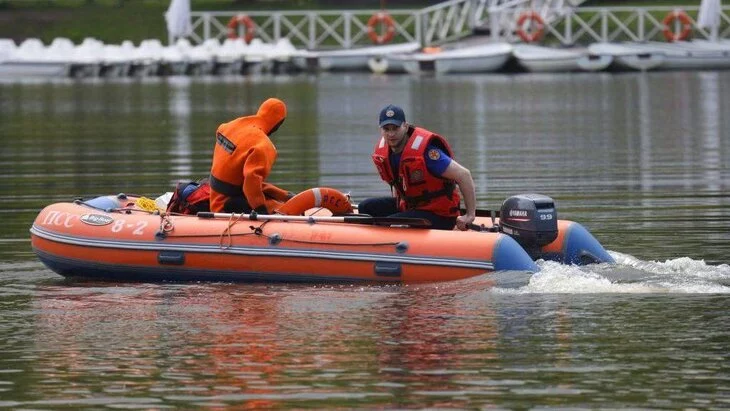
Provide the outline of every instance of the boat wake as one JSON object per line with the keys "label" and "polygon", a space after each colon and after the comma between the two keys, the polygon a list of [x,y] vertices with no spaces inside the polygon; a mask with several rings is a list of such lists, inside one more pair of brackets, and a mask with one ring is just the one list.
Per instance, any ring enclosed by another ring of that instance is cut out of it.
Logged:
{"label": "boat wake", "polygon": [[694,260],[688,257],[684,257],[663,261],[643,261],[631,255],[609,251],[612,257],[616,260],[616,264],[596,264],[583,266],[565,265],[550,261],[538,261],[540,271],[530,277],[527,284],[514,288],[500,284],[492,291],[499,293],[535,294],[564,293],[576,294],[599,293],[730,293],[730,264],[708,265],[702,260]]}

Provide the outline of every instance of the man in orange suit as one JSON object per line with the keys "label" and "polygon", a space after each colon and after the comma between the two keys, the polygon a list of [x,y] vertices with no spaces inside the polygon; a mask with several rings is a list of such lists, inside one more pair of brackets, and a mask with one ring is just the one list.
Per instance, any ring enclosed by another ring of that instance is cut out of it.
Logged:
{"label": "man in orange suit", "polygon": [[283,123],[287,114],[286,104],[277,98],[269,98],[261,104],[256,115],[241,117],[220,125],[217,130],[210,179],[211,190],[210,199],[210,207],[212,212],[237,212],[267,214],[273,213],[278,206],[294,195],[265,181],[270,173],[277,156],[277,150],[269,138]]}

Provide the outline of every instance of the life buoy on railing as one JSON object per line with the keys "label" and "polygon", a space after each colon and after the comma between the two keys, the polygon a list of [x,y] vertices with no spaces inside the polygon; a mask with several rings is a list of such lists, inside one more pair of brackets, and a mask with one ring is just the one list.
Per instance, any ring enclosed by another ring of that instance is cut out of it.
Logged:
{"label": "life buoy on railing", "polygon": [[331,211],[334,215],[352,213],[353,209],[350,203],[348,196],[335,189],[326,187],[319,187],[306,190],[298,194],[290,199],[276,210],[277,213],[288,215],[303,215],[305,211],[314,208],[325,208]]}
{"label": "life buoy on railing", "polygon": [[239,38],[238,31],[238,26],[243,26],[244,30],[244,33],[242,37],[246,43],[250,43],[254,37],[255,33],[255,25],[253,21],[249,16],[245,15],[239,15],[231,18],[227,25],[228,31],[228,38],[233,39]]}
{"label": "life buoy on railing", "polygon": [[[545,24],[543,18],[536,12],[531,10],[523,13],[517,18],[517,34],[522,40],[528,43],[536,41],[542,38],[544,31]],[[537,24],[537,28],[528,33],[523,27],[524,24],[529,21]]]}
{"label": "life buoy on railing", "polygon": [[[376,44],[384,44],[389,42],[395,37],[395,25],[394,21],[388,13],[380,12],[371,16],[367,23],[367,33],[372,42]],[[381,34],[377,33],[376,26],[382,23],[385,27],[385,31]]]}
{"label": "life buoy on railing", "polygon": [[[684,40],[688,38],[692,30],[692,20],[683,10],[675,10],[669,13],[663,20],[664,28],[663,33],[666,39],[671,42]],[[673,27],[675,20],[681,22],[681,29],[679,33],[675,33]]]}

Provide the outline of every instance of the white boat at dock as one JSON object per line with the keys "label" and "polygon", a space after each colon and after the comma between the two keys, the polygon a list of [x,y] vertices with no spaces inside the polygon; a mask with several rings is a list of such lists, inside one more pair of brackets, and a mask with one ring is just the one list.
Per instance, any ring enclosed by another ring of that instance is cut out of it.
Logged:
{"label": "white boat at dock", "polygon": [[730,42],[726,40],[713,41],[699,40],[668,43],[654,42],[594,43],[586,48],[555,48],[524,44],[488,43],[478,38],[446,46],[421,49],[417,43],[407,43],[340,50],[318,51],[297,50],[288,39],[281,39],[274,43],[265,43],[256,37],[249,44],[240,39],[225,39],[222,44],[216,39],[209,39],[201,44],[192,44],[185,38],[166,46],[156,39],[143,40],[137,47],[129,40],[120,45],[106,44],[89,37],[77,46],[67,38],[57,38],[47,47],[38,39],[27,39],[18,47],[11,39],[0,39],[0,78],[39,77],[140,77],[164,75],[240,75],[262,72],[282,73],[291,70],[371,71],[375,73],[488,73],[500,70],[512,56],[519,65],[531,72],[599,71],[604,69],[641,70],[730,69]]}
{"label": "white boat at dock", "polygon": [[639,49],[623,43],[618,44],[608,43],[593,43],[588,48],[590,53],[596,55],[608,55],[612,56],[614,65],[619,69],[644,71],[656,69],[663,64],[667,55],[659,50],[651,50]]}
{"label": "white boat at dock", "polygon": [[483,73],[496,71],[503,67],[512,54],[513,46],[507,43],[490,43],[453,49],[437,49],[426,52],[420,52],[388,56],[388,64],[401,63],[407,72],[414,74],[427,72],[446,73]]}
{"label": "white boat at dock", "polygon": [[[92,38],[86,38],[78,46],[66,38],[59,37],[46,47],[40,39],[27,39],[17,47],[12,39],[0,39],[0,78],[37,77],[142,77],[164,75],[183,75],[240,74],[259,71],[275,71],[290,64],[291,56],[298,52],[288,39],[281,39],[275,43],[265,43],[256,37],[249,45],[240,39],[226,39],[222,45],[217,39],[209,39],[201,44],[192,45],[189,40],[182,38],[167,46],[157,39],[146,39],[141,41],[138,47],[128,40],[119,45],[107,44]],[[363,65],[362,70],[367,70],[367,65]]]}
{"label": "white boat at dock", "polygon": [[292,61],[295,66],[302,70],[350,71],[363,71],[372,70],[371,66],[377,67],[382,63],[383,59],[394,54],[414,52],[421,47],[418,43],[412,42],[382,46],[375,46],[359,48],[339,50],[328,50],[314,51],[304,50],[296,52],[292,54]]}
{"label": "white boat at dock", "polygon": [[[30,38],[23,41],[17,48],[11,40],[3,41],[3,51],[0,60],[0,77],[6,78],[11,77],[66,77],[70,75],[73,62],[70,55],[60,55],[54,52],[58,47],[52,49],[46,48],[40,40],[35,38]],[[62,44],[62,41],[55,44]]]}
{"label": "white boat at dock", "polygon": [[586,49],[562,49],[532,45],[524,44],[519,44],[514,46],[513,54],[522,67],[531,72],[561,72],[584,71],[598,71],[606,69],[613,62],[613,57],[608,54],[592,54]]}
{"label": "white boat at dock", "polygon": [[641,51],[664,54],[664,62],[656,68],[663,70],[692,70],[715,69],[726,69],[730,68],[730,45],[705,41],[701,42],[675,42],[671,43],[657,42],[635,43],[626,43],[626,47],[631,47]]}

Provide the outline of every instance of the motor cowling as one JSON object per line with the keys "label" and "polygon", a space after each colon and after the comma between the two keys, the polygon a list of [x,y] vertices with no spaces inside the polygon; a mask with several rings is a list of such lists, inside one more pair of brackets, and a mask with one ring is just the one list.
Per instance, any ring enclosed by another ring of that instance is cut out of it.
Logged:
{"label": "motor cowling", "polygon": [[503,203],[500,210],[500,230],[513,238],[522,246],[527,249],[535,249],[551,243],[558,237],[558,219],[553,199],[542,194],[521,194],[507,198]]}

